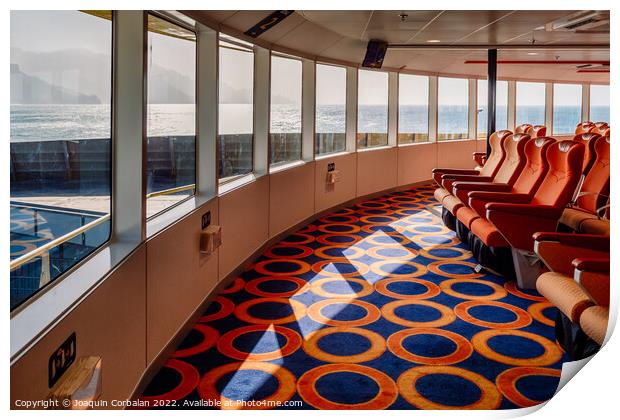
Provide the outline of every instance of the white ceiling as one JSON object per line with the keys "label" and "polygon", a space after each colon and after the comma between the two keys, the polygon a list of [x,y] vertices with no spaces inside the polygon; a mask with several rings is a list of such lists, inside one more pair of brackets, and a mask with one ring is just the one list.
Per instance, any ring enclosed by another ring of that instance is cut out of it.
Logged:
{"label": "white ceiling", "polygon": [[[260,36],[255,42],[276,49],[295,51],[307,56],[359,65],[364,57],[368,40],[379,39],[392,44],[427,44],[428,40],[440,40],[442,45],[477,44],[528,44],[534,38],[537,44],[583,44],[609,44],[609,26],[596,28],[593,32],[549,32],[542,29],[546,24],[577,12],[564,10],[548,11],[440,11],[348,11],[297,11]],[[486,51],[477,49],[431,50],[409,49],[389,49],[382,67],[427,73],[464,75],[484,77],[486,73],[486,64],[464,64],[464,60],[486,60]],[[498,77],[507,79],[516,78],[536,80],[585,81],[609,83],[609,73],[577,73],[576,65],[563,64],[505,65],[499,64]],[[237,37],[274,11],[190,11],[186,14]],[[537,50],[536,57],[523,50],[499,49],[499,60],[609,60],[609,50],[567,50],[561,49]],[[401,14],[407,15],[403,22]]]}

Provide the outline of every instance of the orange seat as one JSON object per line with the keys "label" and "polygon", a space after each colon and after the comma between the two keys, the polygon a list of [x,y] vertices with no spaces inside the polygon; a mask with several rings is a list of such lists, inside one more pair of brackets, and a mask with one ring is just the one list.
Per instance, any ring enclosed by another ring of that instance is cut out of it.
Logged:
{"label": "orange seat", "polygon": [[530,124],[524,123],[526,124],[522,124],[516,127],[515,128],[515,134],[518,133],[522,133],[527,134],[528,132],[533,126]]}
{"label": "orange seat", "polygon": [[530,137],[535,138],[542,137],[546,136],[546,126],[542,125],[535,125],[530,128],[527,132],[530,136]]}
{"label": "orange seat", "polygon": [[588,308],[583,311],[579,320],[582,331],[600,345],[602,345],[606,335],[609,315],[610,295],[610,262],[608,253],[607,258],[595,259],[577,259],[572,262],[575,267],[575,279],[590,298],[596,305]]}
{"label": "orange seat", "polygon": [[505,152],[505,157],[500,168],[493,178],[489,181],[484,180],[479,177],[458,177],[456,182],[452,179],[442,179],[444,187],[447,191],[452,191],[452,193],[443,199],[442,204],[451,214],[456,215],[457,210],[462,207],[468,199],[468,193],[473,190],[477,190],[479,186],[494,184],[499,184],[512,187],[524,166],[526,162],[525,147],[530,138],[528,134],[514,134],[508,136],[505,140],[503,144]]}
{"label": "orange seat", "polygon": [[449,174],[454,176],[459,175],[469,176],[476,175],[484,177],[493,177],[499,169],[504,158],[505,152],[503,146],[504,140],[512,133],[507,130],[502,130],[494,133],[490,136],[489,140],[491,148],[491,152],[489,157],[485,162],[484,166],[479,170],[473,170],[449,168],[439,168],[433,169],[433,178],[440,188],[435,191],[435,198],[440,202],[449,192],[444,189],[442,185],[442,177]]}
{"label": "orange seat", "polygon": [[508,194],[524,194],[531,197],[540,184],[548,168],[545,157],[547,149],[555,140],[549,138],[528,139],[524,146],[525,165],[519,170],[515,171],[516,178],[506,183],[481,183],[471,184],[458,182],[455,186],[457,190],[457,197],[461,199],[464,205],[456,210],[457,219],[465,227],[469,229],[473,220],[486,215],[485,204],[492,201],[491,197],[485,200],[485,192],[490,193],[493,197],[493,193]]}
{"label": "orange seat", "polygon": [[594,305],[584,290],[574,281],[573,276],[554,272],[546,272],[539,276],[536,283],[536,289],[574,323],[578,323],[582,313],[587,308]]}
{"label": "orange seat", "polygon": [[[473,221],[471,225],[471,232],[477,236],[488,246],[496,247],[509,246],[523,250],[532,250],[534,243],[532,237],[535,232],[546,231],[554,231],[563,210],[570,200],[580,178],[584,149],[582,144],[569,140],[553,143],[547,150],[546,156],[549,168],[542,182],[531,199],[527,196],[515,194],[508,194],[509,198],[507,202],[493,202],[486,204],[486,220],[480,218]],[[483,237],[494,238],[493,243],[486,243]],[[490,230],[497,230],[501,235],[489,235]]]}
{"label": "orange seat", "polygon": [[610,250],[610,241],[609,236],[600,235],[584,234],[549,232],[537,232],[534,236],[534,250],[541,260],[550,270],[568,275],[573,277],[575,268],[572,261],[581,258],[586,258],[592,260],[596,260],[604,258],[608,258]]}
{"label": "orange seat", "polygon": [[593,122],[589,121],[585,121],[577,125],[575,132],[576,135],[590,132],[596,128],[596,126]]}
{"label": "orange seat", "polygon": [[578,232],[582,231],[582,223],[587,220],[599,218],[598,210],[605,206],[609,198],[610,188],[610,147],[609,138],[597,136],[593,141],[594,157],[591,164],[591,168],[585,177],[573,206],[570,208],[565,209],[560,221],[564,225]]}
{"label": "orange seat", "polygon": [[590,132],[588,133],[584,133],[578,134],[573,137],[573,141],[579,142],[583,143],[586,148],[584,155],[584,159],[582,169],[583,174],[586,174],[591,168],[596,156],[595,147],[596,140],[601,137],[598,133]]}

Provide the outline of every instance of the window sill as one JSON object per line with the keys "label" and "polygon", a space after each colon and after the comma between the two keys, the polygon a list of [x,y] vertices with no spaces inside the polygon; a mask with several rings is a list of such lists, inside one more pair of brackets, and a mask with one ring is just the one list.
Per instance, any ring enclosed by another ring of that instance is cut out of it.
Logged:
{"label": "window sill", "polygon": [[284,163],[276,164],[270,167],[270,172],[268,173],[273,174],[285,171],[294,168],[305,165],[308,162],[306,162],[302,160],[295,160],[297,161],[288,162]]}
{"label": "window sill", "polygon": [[96,288],[107,276],[111,271],[125,259],[138,247],[139,243],[118,241],[102,247],[79,266],[64,277],[56,280],[55,284],[12,316],[10,322],[10,359],[12,364],[16,361],[70,311],[84,300],[92,290]]}
{"label": "window sill", "polygon": [[450,143],[454,143],[468,141],[474,141],[474,139],[466,138],[461,138],[463,139],[459,139],[441,140],[437,140],[437,143],[441,144]]}
{"label": "window sill", "polygon": [[318,161],[331,158],[342,156],[350,155],[356,153],[354,152],[345,150],[345,151],[340,152],[336,152],[327,154],[323,154],[315,156],[315,161]]}
{"label": "window sill", "polygon": [[385,146],[370,147],[359,149],[358,148],[357,152],[370,152],[375,151],[386,150],[391,149],[397,147],[393,145],[387,145]]}
{"label": "window sill", "polygon": [[404,148],[409,147],[422,146],[426,145],[430,145],[434,144],[434,143],[430,141],[425,141],[427,142],[417,142],[411,143],[399,144],[398,147],[402,147]]}
{"label": "window sill", "polygon": [[253,173],[249,173],[251,174],[244,175],[226,182],[219,185],[218,195],[221,196],[226,194],[245,185],[255,181],[259,177]]}

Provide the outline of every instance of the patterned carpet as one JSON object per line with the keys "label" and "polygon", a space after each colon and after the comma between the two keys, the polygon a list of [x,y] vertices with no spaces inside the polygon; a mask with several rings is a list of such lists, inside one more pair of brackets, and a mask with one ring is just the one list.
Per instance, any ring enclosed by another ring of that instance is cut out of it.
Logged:
{"label": "patterned carpet", "polygon": [[469,252],[435,214],[434,187],[424,186],[366,201],[318,220],[267,250],[261,258],[217,297],[178,349],[148,386],[141,400],[155,404],[169,399],[176,408],[195,408],[200,401],[203,407],[236,408],[272,408],[278,404],[285,409],[505,409],[535,405],[552,397],[557,386],[562,362],[567,360],[554,339],[555,308],[533,291],[521,291],[501,277],[473,272],[476,263]]}

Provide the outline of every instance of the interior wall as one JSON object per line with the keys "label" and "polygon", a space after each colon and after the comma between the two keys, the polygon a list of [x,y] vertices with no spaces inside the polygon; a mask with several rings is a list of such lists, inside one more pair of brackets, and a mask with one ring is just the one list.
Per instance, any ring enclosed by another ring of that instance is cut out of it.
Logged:
{"label": "interior wall", "polygon": [[151,362],[176,334],[180,328],[199,306],[205,297],[218,285],[218,251],[208,257],[200,253],[200,236],[202,229],[202,215],[211,212],[211,224],[218,225],[219,221],[217,199],[214,199],[147,242],[147,276],[148,280],[147,295],[147,364]]}
{"label": "interior wall", "polygon": [[[356,198],[357,176],[357,153],[347,153],[342,155],[334,156],[315,161],[315,178],[314,182],[315,200],[315,214],[342,203]],[[339,176],[339,181],[333,184],[327,184],[328,164],[334,164]]]}
{"label": "interior wall", "polygon": [[102,400],[125,399],[131,394],[147,365],[145,332],[146,320],[146,246],[142,245],[106,279],[56,325],[50,331],[16,362],[11,367],[10,384],[11,406],[16,409],[16,400],[29,401],[45,400],[49,392],[48,383],[48,362],[50,357],[72,333],[76,332],[76,343],[77,357],[96,355],[102,357]]}
{"label": "interior wall", "polygon": [[473,166],[472,154],[477,150],[477,140],[458,140],[456,141],[449,141],[437,142],[437,167],[444,168],[460,168],[458,167],[469,168]]}
{"label": "interior wall", "polygon": [[401,186],[424,181],[429,179],[429,175],[433,169],[437,167],[437,147],[436,143],[422,143],[398,148],[398,185]]}
{"label": "interior wall", "polygon": [[398,148],[392,147],[369,151],[359,152],[357,162],[357,197],[368,195],[380,191],[392,188],[397,186],[397,176]]}

